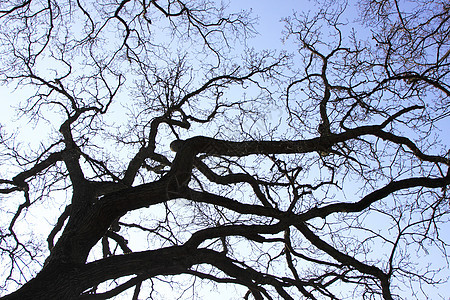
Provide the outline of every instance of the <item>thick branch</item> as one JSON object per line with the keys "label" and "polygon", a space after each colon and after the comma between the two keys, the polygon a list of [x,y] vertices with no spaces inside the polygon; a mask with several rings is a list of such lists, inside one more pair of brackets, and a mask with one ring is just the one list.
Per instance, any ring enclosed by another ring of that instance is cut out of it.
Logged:
{"label": "thick branch", "polygon": [[332,213],[343,212],[360,212],[367,208],[372,204],[398,191],[410,188],[420,187],[435,188],[448,186],[450,183],[450,177],[448,174],[446,177],[440,178],[434,178],[422,177],[410,178],[392,182],[381,188],[367,195],[357,202],[353,203],[337,203],[318,208],[313,208],[300,215],[307,220],[317,217],[321,217],[324,218]]}
{"label": "thick branch", "polygon": [[315,246],[319,249],[323,251],[338,261],[342,263],[353,267],[362,273],[371,275],[375,277],[380,281],[382,288],[384,299],[388,300],[392,299],[389,287],[390,286],[389,277],[380,269],[374,266],[362,263],[353,257],[339,251],[326,242],[321,239],[311,231],[305,223],[296,224],[296,228]]}
{"label": "thick branch", "polygon": [[62,152],[54,152],[56,153],[51,153],[46,159],[38,163],[28,170],[22,172],[14,177],[13,180],[16,183],[21,183],[25,181],[27,179],[38,174],[54,164],[59,161],[62,161],[63,157],[62,156]]}

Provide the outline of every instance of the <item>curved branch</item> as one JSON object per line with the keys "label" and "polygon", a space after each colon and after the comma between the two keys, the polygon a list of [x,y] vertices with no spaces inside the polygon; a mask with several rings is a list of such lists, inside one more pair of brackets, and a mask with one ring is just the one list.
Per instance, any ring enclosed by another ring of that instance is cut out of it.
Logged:
{"label": "curved branch", "polygon": [[324,218],[332,213],[343,212],[360,212],[367,208],[372,204],[398,191],[410,188],[420,187],[435,188],[444,188],[450,184],[450,173],[446,177],[440,178],[416,177],[391,182],[382,188],[374,191],[367,195],[357,202],[353,203],[340,203],[330,204],[323,207],[311,209],[307,212],[300,215],[307,220],[318,217]]}

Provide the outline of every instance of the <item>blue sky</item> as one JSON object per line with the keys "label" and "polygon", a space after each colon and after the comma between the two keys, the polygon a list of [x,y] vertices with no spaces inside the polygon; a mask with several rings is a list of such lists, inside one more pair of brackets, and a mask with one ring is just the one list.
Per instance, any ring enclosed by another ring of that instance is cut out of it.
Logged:
{"label": "blue sky", "polygon": [[[230,10],[251,9],[255,15],[259,16],[259,21],[255,28],[259,33],[256,37],[248,41],[248,45],[256,47],[258,49],[282,49],[288,46],[284,46],[281,41],[281,31],[285,25],[279,20],[292,14],[293,10],[301,11],[313,9],[313,2],[308,1],[284,0],[276,1],[260,0],[246,0],[232,1],[230,5]],[[0,101],[2,101],[2,108],[0,111],[0,120],[1,124],[14,115],[7,104],[12,99],[17,99],[12,97],[20,97],[22,93],[12,94],[4,88],[0,88]],[[213,294],[215,299],[230,299],[234,297],[238,298],[242,295],[234,294],[230,294],[234,291],[224,292],[221,285],[218,293]],[[450,137],[445,130],[441,136],[449,143]],[[441,128],[445,129],[449,121],[443,120]],[[28,132],[22,132],[25,134],[33,135],[33,129]]]}

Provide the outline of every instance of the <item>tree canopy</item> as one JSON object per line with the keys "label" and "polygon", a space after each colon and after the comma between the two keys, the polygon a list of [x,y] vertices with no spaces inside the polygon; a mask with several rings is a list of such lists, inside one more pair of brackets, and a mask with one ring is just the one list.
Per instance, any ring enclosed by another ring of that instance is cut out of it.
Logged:
{"label": "tree canopy", "polygon": [[0,121],[0,168],[0,295],[5,299],[102,299],[124,297],[128,299],[162,299],[169,294],[184,299],[200,298],[213,289],[232,292],[222,295],[227,299],[422,299],[427,295],[444,296],[441,286],[447,282],[450,235],[444,232],[449,223],[450,155],[444,129],[449,124],[450,4],[443,0],[323,1],[315,3],[315,9],[304,11],[301,4],[284,20],[283,49],[270,49],[273,43],[268,40],[264,50],[253,48],[252,39],[257,33],[257,17],[250,11],[241,10],[233,0],[226,5],[215,0],[41,0],[0,1],[0,79],[9,96],[1,100],[2,109],[15,108],[14,121]]}

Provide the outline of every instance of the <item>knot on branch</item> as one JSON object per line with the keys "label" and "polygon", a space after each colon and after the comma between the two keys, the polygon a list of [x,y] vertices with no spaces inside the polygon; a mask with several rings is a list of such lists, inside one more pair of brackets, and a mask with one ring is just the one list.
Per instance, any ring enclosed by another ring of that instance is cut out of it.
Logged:
{"label": "knot on branch", "polygon": [[171,141],[170,148],[173,152],[179,152],[179,151],[182,147],[184,141],[180,140],[176,140],[172,142]]}

